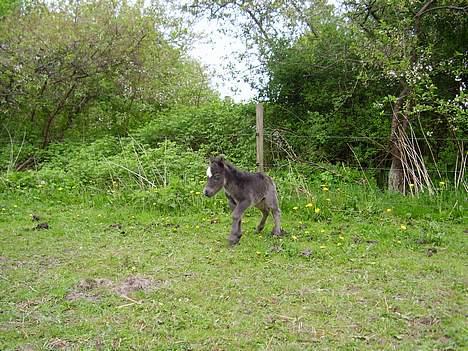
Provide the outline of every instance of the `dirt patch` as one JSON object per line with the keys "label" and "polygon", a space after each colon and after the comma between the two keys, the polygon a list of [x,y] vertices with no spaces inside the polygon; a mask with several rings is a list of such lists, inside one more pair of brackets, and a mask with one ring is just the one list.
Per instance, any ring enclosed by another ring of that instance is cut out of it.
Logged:
{"label": "dirt patch", "polygon": [[283,249],[282,245],[273,245],[269,250],[270,253],[279,253],[283,251]]}
{"label": "dirt patch", "polygon": [[112,281],[108,279],[96,278],[98,279],[87,279],[81,280],[73,290],[65,296],[65,299],[69,301],[74,301],[82,299],[87,301],[94,302],[98,301],[101,293],[100,289],[105,288],[112,288]]}
{"label": "dirt patch", "polygon": [[122,282],[116,286],[115,285],[114,291],[120,295],[127,296],[132,293],[138,291],[149,291],[162,285],[162,281],[155,281],[145,277],[141,276],[131,276],[126,279]]}
{"label": "dirt patch", "polygon": [[68,341],[57,338],[50,340],[47,344],[47,348],[55,350],[66,350],[71,348],[72,346],[73,345],[69,342]]}
{"label": "dirt patch", "polygon": [[430,247],[432,248],[428,248],[426,251],[426,255],[429,257],[430,257],[437,253],[438,252],[436,248]]}
{"label": "dirt patch", "polygon": [[120,223],[114,223],[109,226],[110,230],[112,230],[120,232],[121,235],[126,234],[126,233],[122,224]]}
{"label": "dirt patch", "polygon": [[16,305],[18,309],[22,312],[26,312],[30,311],[43,304],[49,301],[49,299],[45,297],[42,297],[42,298],[26,300],[17,303]]}
{"label": "dirt patch", "polygon": [[0,256],[0,270],[15,269],[21,268],[27,265],[28,264],[24,261],[20,261],[11,259],[5,256]]}
{"label": "dirt patch", "polygon": [[9,264],[9,260],[8,258],[4,256],[0,256],[0,268],[4,267],[2,266],[7,266],[8,262]]}
{"label": "dirt patch", "polygon": [[16,348],[15,351],[35,351],[39,349],[34,346],[35,345],[29,344],[24,344],[26,345],[22,345]]}
{"label": "dirt patch", "polygon": [[160,280],[153,280],[149,278],[137,275],[138,276],[131,276],[118,283],[114,283],[110,280],[101,278],[93,279],[84,279],[79,282],[72,291],[69,292],[64,298],[69,301],[84,300],[95,302],[99,300],[101,295],[106,291],[111,291],[121,296],[128,297],[129,294],[138,291],[142,291],[146,292],[162,286],[164,282]]}
{"label": "dirt patch", "polygon": [[112,286],[112,281],[108,279],[98,278],[96,279],[85,279],[80,281],[77,287],[82,291],[87,291],[103,287],[108,287]]}
{"label": "dirt patch", "polygon": [[111,224],[109,227],[113,229],[120,230],[123,228],[122,224],[118,223],[113,223],[115,224]]}
{"label": "dirt patch", "polygon": [[80,292],[76,291],[73,291],[68,294],[67,294],[65,298],[67,301],[71,301],[84,300],[91,302],[97,302],[99,299],[99,294],[91,293]]}
{"label": "dirt patch", "polygon": [[429,326],[436,325],[440,323],[440,319],[436,317],[430,316],[426,316],[428,317],[423,317],[415,318],[413,321],[414,324],[424,325],[425,326]]}

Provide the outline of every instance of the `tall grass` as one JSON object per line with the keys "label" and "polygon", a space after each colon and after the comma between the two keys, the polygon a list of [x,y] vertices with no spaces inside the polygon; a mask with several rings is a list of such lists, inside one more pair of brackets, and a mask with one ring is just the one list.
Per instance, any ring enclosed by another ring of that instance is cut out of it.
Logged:
{"label": "tall grass", "polygon": [[[202,195],[205,178],[206,161],[203,151],[191,151],[180,145],[166,140],[152,147],[134,138],[120,139],[104,138],[88,145],[69,144],[56,145],[49,150],[41,169],[21,172],[8,171],[0,176],[0,188],[5,192],[12,192],[44,202],[54,201],[65,204],[83,202],[91,206],[131,205],[138,208],[169,213],[182,213],[189,211],[228,212],[222,193],[214,199],[205,199]],[[447,182],[440,182],[433,195],[422,193],[412,197],[406,197],[399,194],[388,193],[378,188],[371,174],[344,166],[318,165],[288,163],[282,167],[270,169],[269,173],[277,183],[283,212],[294,212],[298,218],[306,220],[325,221],[335,216],[357,216],[368,217],[386,211],[399,213],[410,219],[423,217],[442,219],[462,220],[466,193]]]}

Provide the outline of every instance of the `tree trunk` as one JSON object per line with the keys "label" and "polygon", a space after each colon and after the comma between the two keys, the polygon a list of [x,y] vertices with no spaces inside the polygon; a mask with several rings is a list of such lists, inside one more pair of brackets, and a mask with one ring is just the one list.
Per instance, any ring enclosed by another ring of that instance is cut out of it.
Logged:
{"label": "tree trunk", "polygon": [[50,135],[52,126],[54,121],[56,117],[63,108],[65,104],[69,97],[75,89],[76,87],[76,83],[73,83],[68,90],[65,95],[58,104],[56,108],[53,113],[49,114],[45,125],[43,129],[43,137],[42,148],[45,149],[48,145],[50,141]]}
{"label": "tree trunk", "polygon": [[401,112],[405,97],[408,95],[408,87],[404,87],[399,96],[395,104],[392,115],[392,119],[390,143],[390,150],[392,161],[390,170],[388,176],[388,189],[391,191],[405,193],[405,176],[402,158],[403,152],[402,148],[404,139],[406,135],[406,130],[408,125],[408,121],[405,115],[404,116]]}

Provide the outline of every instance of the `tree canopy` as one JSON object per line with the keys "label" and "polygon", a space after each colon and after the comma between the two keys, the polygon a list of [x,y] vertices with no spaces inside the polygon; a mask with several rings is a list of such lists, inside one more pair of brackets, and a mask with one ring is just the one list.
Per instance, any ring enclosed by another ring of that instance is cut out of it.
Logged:
{"label": "tree canopy", "polygon": [[28,137],[40,139],[43,148],[54,140],[62,140],[67,133],[80,133],[91,134],[101,130],[124,134],[132,127],[150,118],[148,113],[170,105],[185,104],[198,104],[215,96],[208,86],[208,80],[200,64],[190,59],[178,41],[183,40],[186,34],[183,28],[176,26],[173,19],[166,16],[163,8],[156,6],[145,7],[141,1],[131,4],[126,1],[64,1],[55,3],[28,2],[28,6],[5,17],[0,23],[1,60],[0,85],[0,120],[7,129],[28,131]]}
{"label": "tree canopy", "polygon": [[[85,137],[103,134],[122,135],[154,119],[157,112],[176,106],[199,106],[219,99],[209,86],[209,78],[200,64],[189,57],[187,49],[194,35],[189,24],[202,16],[217,20],[225,31],[238,36],[247,46],[235,59],[243,61],[250,72],[250,83],[259,90],[258,98],[267,103],[267,121],[268,155],[270,163],[285,159],[311,163],[323,161],[358,165],[364,168],[389,170],[389,189],[403,192],[432,189],[430,170],[453,170],[459,182],[463,177],[467,159],[465,148],[468,125],[466,88],[467,82],[468,53],[466,48],[468,9],[463,0],[345,0],[338,9],[324,0],[296,1],[274,0],[259,1],[239,0],[146,2],[110,1],[20,1],[8,0],[0,8],[0,118],[4,134],[23,135],[44,148],[52,142],[75,136]],[[190,137],[201,124],[195,123],[179,132]]]}

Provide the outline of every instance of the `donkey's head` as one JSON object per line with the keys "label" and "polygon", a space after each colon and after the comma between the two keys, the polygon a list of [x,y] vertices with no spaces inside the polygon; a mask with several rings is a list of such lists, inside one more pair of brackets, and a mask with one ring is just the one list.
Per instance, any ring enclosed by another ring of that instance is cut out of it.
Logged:
{"label": "donkey's head", "polygon": [[225,161],[223,156],[218,156],[210,159],[210,164],[206,171],[207,177],[207,183],[204,189],[204,195],[211,197],[215,195],[224,185],[225,181]]}

